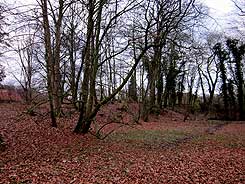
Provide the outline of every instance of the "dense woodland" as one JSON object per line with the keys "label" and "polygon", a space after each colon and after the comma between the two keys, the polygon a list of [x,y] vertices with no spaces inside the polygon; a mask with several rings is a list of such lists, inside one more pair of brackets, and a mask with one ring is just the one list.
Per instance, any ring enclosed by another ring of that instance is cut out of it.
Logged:
{"label": "dense woodland", "polygon": [[[66,184],[137,184],[216,183],[245,183],[245,88],[244,84],[245,60],[245,0],[222,0],[223,5],[229,1],[234,8],[228,18],[224,17],[222,25],[218,25],[221,19],[214,19],[214,12],[206,6],[204,0],[21,0],[0,0],[0,183],[9,184],[37,184],[41,183]],[[210,0],[209,3],[220,1]]]}
{"label": "dense woodland", "polygon": [[[171,108],[183,108],[187,113],[214,113],[218,114],[217,118],[229,120],[245,120],[244,61],[245,49],[244,32],[236,32],[235,36],[226,35],[222,32],[210,30],[207,22],[209,18],[208,9],[200,1],[190,0],[129,0],[125,1],[117,0],[91,0],[87,1],[73,0],[36,0],[27,5],[11,4],[3,1],[0,6],[0,37],[2,50],[0,68],[0,82],[4,80],[7,70],[6,59],[9,54],[15,55],[17,64],[8,67],[17,68],[12,74],[22,89],[25,102],[31,105],[30,113],[39,105],[48,102],[52,126],[57,127],[56,119],[66,114],[63,109],[64,105],[70,105],[79,113],[74,132],[79,133],[87,133],[101,107],[108,103],[118,101],[127,103],[136,102],[140,105],[138,117],[147,122],[150,114],[158,114],[162,109]],[[242,20],[245,14],[244,9],[245,4],[241,1],[234,1],[237,12],[236,20]],[[244,28],[244,24],[240,23],[240,27]]]}

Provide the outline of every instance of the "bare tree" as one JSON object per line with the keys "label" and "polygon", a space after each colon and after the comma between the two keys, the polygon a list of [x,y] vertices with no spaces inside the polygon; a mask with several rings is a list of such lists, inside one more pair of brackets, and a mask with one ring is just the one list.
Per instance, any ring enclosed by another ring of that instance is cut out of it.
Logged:
{"label": "bare tree", "polygon": [[[51,1],[47,0],[40,0],[39,5],[42,11],[42,20],[44,41],[45,47],[45,58],[47,69],[47,82],[50,105],[52,124],[53,127],[57,127],[56,116],[60,115],[61,111],[62,90],[61,85],[60,61],[61,43],[61,31],[64,13],[70,5],[70,2],[66,3],[62,0],[59,0],[58,3],[54,3],[54,6]],[[50,19],[51,16],[52,22]]]}
{"label": "bare tree", "polygon": [[[101,50],[108,34],[112,34],[111,32],[120,23],[118,20],[119,18],[128,12],[136,8],[139,2],[130,0],[126,2],[118,1],[113,5],[102,0],[98,1],[89,1],[88,4],[87,30],[86,37],[86,44],[84,50],[84,70],[82,83],[81,88],[81,97],[80,114],[79,119],[75,128],[74,132],[78,133],[80,132],[87,133],[91,125],[93,119],[102,105],[106,104],[108,102],[117,95],[117,94],[125,85],[135,69],[139,61],[143,54],[141,54],[126,77],[118,88],[114,90],[111,95],[107,97],[101,102],[97,103],[96,96],[96,78],[98,71],[99,67],[105,64],[109,59],[119,55],[125,51],[128,48],[129,44],[127,43],[124,48],[120,49],[114,54],[102,60],[101,59]],[[113,11],[106,11],[107,6],[111,7]],[[109,20],[102,17],[106,15],[110,17]],[[104,28],[102,30],[102,24]]]}
{"label": "bare tree", "polygon": [[75,108],[78,109],[79,86],[83,69],[84,55],[84,36],[82,30],[85,27],[81,26],[81,25],[84,20],[80,16],[86,13],[85,12],[83,8],[84,5],[77,2],[71,5],[68,10],[63,20],[67,23],[64,26],[62,36],[62,51],[65,55],[63,60],[64,69],[67,71],[62,73],[63,78],[67,79],[66,83],[68,86],[67,95],[65,96],[70,96],[71,94],[71,101]]}
{"label": "bare tree", "polygon": [[22,87],[22,88],[24,92],[25,99],[27,103],[31,103],[31,102],[33,98],[33,78],[38,69],[36,67],[34,62],[34,58],[35,40],[35,34],[32,35],[30,32],[26,39],[23,36],[23,41],[19,44],[17,49],[16,51],[19,57],[21,72],[21,77],[17,77],[14,75],[16,80],[17,80]]}

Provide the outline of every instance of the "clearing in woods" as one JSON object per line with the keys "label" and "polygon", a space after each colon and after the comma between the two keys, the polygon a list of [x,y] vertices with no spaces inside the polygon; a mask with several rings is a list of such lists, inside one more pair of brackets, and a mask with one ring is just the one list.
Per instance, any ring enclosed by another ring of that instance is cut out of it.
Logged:
{"label": "clearing in woods", "polygon": [[[132,126],[124,126],[110,134],[106,139],[100,140],[91,134],[85,135],[79,135],[72,133],[77,118],[76,114],[65,118],[60,118],[58,124],[60,128],[51,128],[50,125],[49,117],[38,114],[37,116],[29,116],[23,113],[23,105],[17,104],[0,104],[0,133],[4,139],[5,149],[0,150],[0,183],[6,184],[43,183],[57,183],[61,184],[74,183],[78,184],[89,183],[130,183],[134,184],[139,183],[239,183],[245,183],[245,122],[227,122],[200,120],[188,120],[184,122],[182,115],[174,112],[168,111],[157,117],[151,118],[149,122],[140,122],[140,124]],[[98,115],[98,125],[103,120],[110,122],[116,121],[121,118],[110,112],[116,112],[115,105],[109,105],[102,110]],[[116,127],[112,124],[104,128],[104,133]],[[128,117],[124,114],[125,122]]]}

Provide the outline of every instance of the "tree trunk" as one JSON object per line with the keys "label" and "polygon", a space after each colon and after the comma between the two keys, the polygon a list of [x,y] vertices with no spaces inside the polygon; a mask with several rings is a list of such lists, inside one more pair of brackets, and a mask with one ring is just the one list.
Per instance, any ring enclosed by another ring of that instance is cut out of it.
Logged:
{"label": "tree trunk", "polygon": [[159,73],[157,85],[157,103],[160,109],[161,107],[162,109],[163,102],[162,104],[163,99],[162,101],[163,89],[163,73],[160,71]]}
{"label": "tree trunk", "polygon": [[55,40],[54,59],[54,102],[55,106],[56,116],[59,116],[61,113],[61,107],[63,93],[62,95],[61,81],[60,64],[60,56],[61,38],[61,29],[63,16],[64,2],[63,0],[59,0],[59,6],[58,19],[55,23]]}
{"label": "tree trunk", "polygon": [[241,61],[237,61],[236,65],[237,69],[236,68],[237,72],[238,86],[238,97],[239,109],[240,119],[241,121],[245,120],[244,102],[244,98],[243,85],[243,78],[241,65]]}
{"label": "tree trunk", "polygon": [[[113,99],[126,84],[136,69],[137,66],[140,61],[146,52],[150,47],[149,45],[149,47],[145,47],[140,54],[135,60],[135,63],[127,75],[122,82],[119,87],[112,92],[112,94],[99,103],[98,102],[89,114],[85,114],[86,108],[84,105],[87,105],[82,101],[80,114],[79,119],[75,128],[74,132],[77,133],[82,133],[84,134],[88,132],[92,122],[97,113],[103,105],[107,104],[109,101]],[[86,67],[86,64],[85,65]]]}
{"label": "tree trunk", "polygon": [[41,3],[42,3],[41,8],[42,8],[43,20],[44,35],[45,45],[45,58],[47,65],[47,83],[48,93],[50,108],[50,112],[52,124],[52,127],[57,127],[57,124],[55,115],[55,111],[53,93],[53,87],[52,83],[54,72],[52,56],[51,39],[50,31],[50,27],[48,18],[47,1],[48,0],[42,0]]}
{"label": "tree trunk", "polygon": [[136,76],[136,71],[135,71],[130,80],[129,87],[128,91],[129,90],[128,94],[129,92],[129,100],[133,100],[133,101],[137,102],[138,98],[137,97],[137,91]]}
{"label": "tree trunk", "polygon": [[227,87],[227,83],[225,82],[227,82],[226,78],[227,80],[226,74],[224,62],[224,60],[221,60],[220,63],[221,77],[222,81],[222,85],[223,99],[224,105],[225,115],[225,119],[228,119],[229,112],[228,109],[228,98]]}
{"label": "tree trunk", "polygon": [[81,88],[81,100],[79,112],[80,112],[79,118],[76,126],[74,130],[75,133],[87,133],[88,131],[87,125],[85,124],[89,123],[88,120],[88,114],[89,112],[87,110],[88,105],[89,89],[89,85],[91,78],[92,73],[91,75],[92,59],[91,49],[93,38],[92,40],[93,35],[94,25],[93,17],[94,9],[95,8],[94,5],[93,1],[89,1],[89,9],[88,22],[87,35],[87,39],[85,48],[84,53],[85,55],[84,60],[85,58],[84,65],[84,75]]}

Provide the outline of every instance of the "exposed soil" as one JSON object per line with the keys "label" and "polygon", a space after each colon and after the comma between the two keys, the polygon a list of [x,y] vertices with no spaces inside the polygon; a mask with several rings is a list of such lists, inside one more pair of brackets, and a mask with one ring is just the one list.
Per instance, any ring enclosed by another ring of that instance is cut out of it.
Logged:
{"label": "exposed soil", "polygon": [[110,104],[98,113],[96,124],[90,129],[93,133],[106,123],[110,123],[101,130],[101,137],[114,130],[107,138],[100,140],[91,134],[85,135],[79,135],[72,133],[77,119],[77,114],[58,119],[59,128],[51,128],[49,117],[45,115],[30,116],[24,113],[25,106],[18,104],[0,104],[0,134],[4,140],[5,150],[0,151],[0,183],[6,184],[43,183],[73,184],[94,183],[130,183],[134,184],[139,183],[230,183],[245,183],[245,122],[232,122],[210,121],[198,118],[193,118],[183,122],[184,118],[182,114],[166,110],[157,115],[150,117],[149,122],[136,121],[138,109],[137,105],[125,106],[121,104]]}

